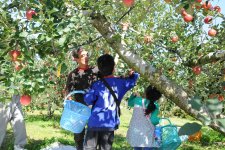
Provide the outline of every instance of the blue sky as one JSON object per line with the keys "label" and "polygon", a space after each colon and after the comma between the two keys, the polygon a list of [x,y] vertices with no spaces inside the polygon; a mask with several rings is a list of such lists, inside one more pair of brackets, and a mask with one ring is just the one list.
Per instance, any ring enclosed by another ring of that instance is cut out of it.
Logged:
{"label": "blue sky", "polygon": [[[213,4],[211,5],[216,6],[216,5],[221,6],[219,7],[223,10],[221,12],[224,16],[225,14],[225,1],[223,0],[215,0],[210,2]],[[218,19],[218,22],[221,22],[222,19]],[[217,20],[216,21],[217,23]]]}

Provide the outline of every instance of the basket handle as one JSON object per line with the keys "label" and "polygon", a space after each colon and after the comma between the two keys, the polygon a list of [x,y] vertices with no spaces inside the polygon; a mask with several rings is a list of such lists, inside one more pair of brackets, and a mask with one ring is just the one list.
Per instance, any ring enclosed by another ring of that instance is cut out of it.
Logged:
{"label": "basket handle", "polygon": [[160,118],[160,122],[163,120],[167,120],[169,123],[169,125],[172,125],[171,120],[170,122],[169,118]]}
{"label": "basket handle", "polygon": [[66,96],[64,101],[66,101],[68,97],[69,97],[74,94],[81,93],[81,94],[85,94],[85,92],[81,90],[75,90],[71,92]]}

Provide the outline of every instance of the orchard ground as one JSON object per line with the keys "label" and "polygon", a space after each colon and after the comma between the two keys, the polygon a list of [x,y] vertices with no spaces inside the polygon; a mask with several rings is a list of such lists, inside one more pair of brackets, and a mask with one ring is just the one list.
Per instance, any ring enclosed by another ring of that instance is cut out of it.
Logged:
{"label": "orchard ground", "polygon": [[[74,145],[73,134],[70,132],[66,131],[60,127],[59,123],[62,111],[63,110],[57,110],[54,114],[52,118],[47,118],[47,111],[43,110],[36,110],[32,112],[30,111],[25,111],[25,119],[28,138],[28,143],[25,147],[29,150],[39,150],[48,146],[53,143],[57,142],[61,143],[65,145]],[[202,137],[200,141],[182,143],[178,150],[225,150],[225,140],[224,136],[220,134],[205,126],[201,129]],[[127,109],[124,105],[122,108],[121,123],[120,128],[115,133],[115,138],[113,146],[113,150],[133,150],[129,145],[126,140],[126,133],[128,128],[132,113],[132,109]],[[13,134],[12,130],[9,125],[7,133],[5,140],[3,144],[2,150],[13,150]],[[190,119],[183,119],[175,117],[170,117],[171,122],[177,126],[181,126],[188,122],[195,122],[195,120],[188,117]]]}

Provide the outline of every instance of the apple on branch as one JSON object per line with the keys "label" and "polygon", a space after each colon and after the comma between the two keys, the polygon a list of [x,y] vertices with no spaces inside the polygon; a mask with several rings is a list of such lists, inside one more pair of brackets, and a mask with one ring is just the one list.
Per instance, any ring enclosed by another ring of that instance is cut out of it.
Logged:
{"label": "apple on branch", "polygon": [[181,15],[184,17],[188,14],[184,8],[182,8],[181,11]]}
{"label": "apple on branch", "polygon": [[21,51],[17,50],[13,50],[9,52],[9,54],[11,57],[12,61],[18,61],[18,57],[21,55]]}
{"label": "apple on branch", "polygon": [[194,19],[192,15],[188,14],[186,14],[183,18],[185,22],[190,22]]}
{"label": "apple on branch", "polygon": [[219,94],[218,99],[220,102],[224,101],[224,96],[222,95],[220,95]]}
{"label": "apple on branch", "polygon": [[203,1],[201,0],[196,0],[196,2],[201,3]]}
{"label": "apple on branch", "polygon": [[221,8],[219,6],[215,6],[213,9],[219,13],[221,13]]}
{"label": "apple on branch", "polygon": [[30,104],[31,102],[31,96],[29,95],[25,95],[27,94],[23,95],[20,97],[20,101],[22,105],[26,106]]}
{"label": "apple on branch", "polygon": [[218,32],[214,29],[210,29],[208,32],[208,34],[209,36],[214,37],[217,33]]}
{"label": "apple on branch", "polygon": [[133,0],[123,0],[123,4],[127,7],[129,7],[133,6],[135,1]]}
{"label": "apple on branch", "polygon": [[212,8],[212,4],[208,1],[207,1],[203,3],[202,6],[203,9],[208,10]]}
{"label": "apple on branch", "polygon": [[207,16],[204,20],[205,23],[208,24],[212,23],[212,17],[211,16]]}
{"label": "apple on branch", "polygon": [[172,42],[175,43],[179,40],[179,37],[177,36],[173,36],[171,39]]}
{"label": "apple on branch", "polygon": [[31,20],[33,15],[37,15],[37,12],[36,14],[35,10],[30,9],[26,11],[26,14],[27,20]]}
{"label": "apple on branch", "polygon": [[194,74],[199,75],[200,74],[202,69],[201,68],[200,66],[194,66],[192,69],[192,72],[193,70]]}

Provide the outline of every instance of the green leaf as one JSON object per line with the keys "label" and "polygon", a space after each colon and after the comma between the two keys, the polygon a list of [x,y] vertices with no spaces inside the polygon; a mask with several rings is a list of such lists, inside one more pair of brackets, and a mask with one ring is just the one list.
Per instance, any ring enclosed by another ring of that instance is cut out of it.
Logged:
{"label": "green leaf", "polygon": [[27,37],[28,36],[28,32],[25,31],[21,33],[18,35],[21,37]]}
{"label": "green leaf", "polygon": [[66,36],[62,36],[59,40],[59,45],[62,46],[63,46],[66,40]]}
{"label": "green leaf", "polygon": [[61,67],[61,73],[67,72],[66,71],[67,67],[65,63],[63,63]]}
{"label": "green leaf", "polygon": [[219,102],[218,99],[207,99],[206,102],[206,108],[208,109],[209,113],[215,116],[219,114],[221,114],[223,107],[223,103]]}
{"label": "green leaf", "polygon": [[202,106],[201,98],[197,96],[193,97],[190,101],[189,99],[188,103],[191,104],[191,107],[196,110],[199,111],[200,111],[200,109]]}
{"label": "green leaf", "polygon": [[202,125],[201,125],[197,123],[187,123],[183,125],[179,130],[178,134],[179,136],[184,135],[191,135],[199,131],[200,130],[201,130]]}

